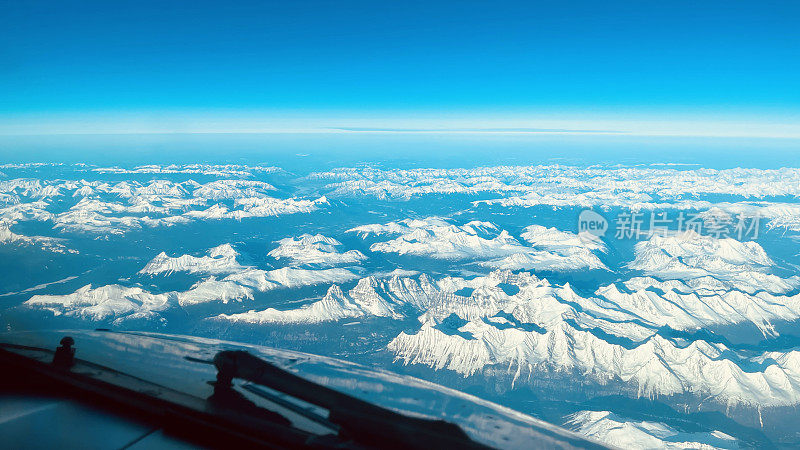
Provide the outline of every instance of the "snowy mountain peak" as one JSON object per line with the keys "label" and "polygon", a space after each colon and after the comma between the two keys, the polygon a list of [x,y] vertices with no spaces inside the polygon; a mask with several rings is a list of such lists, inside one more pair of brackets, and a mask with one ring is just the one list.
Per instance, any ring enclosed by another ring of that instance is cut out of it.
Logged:
{"label": "snowy mountain peak", "polygon": [[198,257],[190,255],[184,255],[176,257],[170,257],[164,252],[162,252],[152,259],[139,273],[150,275],[163,274],[169,274],[173,272],[182,272],[212,274],[221,274],[234,273],[245,269],[245,267],[240,265],[237,261],[239,254],[230,244],[223,244],[207,251],[206,255]]}
{"label": "snowy mountain peak", "polygon": [[365,255],[356,250],[349,250],[342,253],[337,249],[343,245],[337,240],[320,234],[313,235],[304,234],[296,238],[287,238],[277,241],[278,247],[267,254],[276,259],[289,259],[294,265],[313,265],[323,267],[329,267],[341,265],[352,265],[357,264],[366,259]]}

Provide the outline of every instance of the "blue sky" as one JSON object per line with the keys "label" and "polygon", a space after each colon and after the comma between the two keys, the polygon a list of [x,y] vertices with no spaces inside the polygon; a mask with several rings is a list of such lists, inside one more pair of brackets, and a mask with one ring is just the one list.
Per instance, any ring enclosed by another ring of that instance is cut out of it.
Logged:
{"label": "blue sky", "polygon": [[757,135],[800,135],[800,6],[798,2],[747,1],[511,2],[359,2],[347,1],[245,2],[158,2],[146,1],[5,1],[0,20],[0,133],[124,131],[234,131],[354,128],[417,130],[422,127],[445,129],[602,129],[609,131],[654,130],[678,134],[708,122],[708,129],[742,130],[741,124],[759,123]]}

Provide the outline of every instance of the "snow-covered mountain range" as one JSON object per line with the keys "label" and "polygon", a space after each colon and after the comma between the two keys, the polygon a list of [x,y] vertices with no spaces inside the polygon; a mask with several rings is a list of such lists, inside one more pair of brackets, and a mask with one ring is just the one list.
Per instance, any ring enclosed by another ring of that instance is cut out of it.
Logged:
{"label": "snow-covered mountain range", "polygon": [[[548,418],[614,446],[638,448],[735,448],[751,445],[753,433],[763,433],[767,441],[792,440],[787,424],[800,401],[800,281],[800,169],[730,169],[554,165],[444,169],[345,168],[298,174],[272,166],[186,164],[107,167],[83,165],[0,165],[0,252],[6,256],[0,294],[0,318],[7,329],[52,325],[152,329],[245,340],[347,358],[482,392],[496,401],[527,405],[516,397],[534,391],[544,399],[568,396],[576,399]],[[670,408],[677,420],[616,412],[614,403],[601,408],[581,403],[609,393]],[[584,207],[609,224],[608,232],[580,228],[578,220]],[[674,222],[655,232],[653,217],[695,217],[696,228],[679,229]],[[626,214],[640,214],[642,228],[625,236],[614,232]],[[695,413],[720,414],[736,426],[697,419]],[[532,406],[528,413],[546,415]]]}

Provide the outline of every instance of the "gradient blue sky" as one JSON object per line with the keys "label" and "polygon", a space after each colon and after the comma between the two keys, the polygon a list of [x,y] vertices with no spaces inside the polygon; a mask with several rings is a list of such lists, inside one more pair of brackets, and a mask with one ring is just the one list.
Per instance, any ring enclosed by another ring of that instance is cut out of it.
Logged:
{"label": "gradient blue sky", "polygon": [[691,129],[741,132],[750,125],[753,135],[800,136],[800,2],[750,1],[506,2],[440,1],[364,2],[352,1],[166,2],[5,0],[0,17],[0,133],[95,132],[321,130],[342,127],[416,131],[420,129],[549,129],[684,133]]}

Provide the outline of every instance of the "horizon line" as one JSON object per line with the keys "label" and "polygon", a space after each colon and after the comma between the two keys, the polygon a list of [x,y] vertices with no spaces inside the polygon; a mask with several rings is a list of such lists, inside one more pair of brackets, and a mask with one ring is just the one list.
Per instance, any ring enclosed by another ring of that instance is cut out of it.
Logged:
{"label": "horizon line", "polygon": [[0,132],[0,137],[92,136],[181,135],[268,135],[291,134],[363,134],[464,135],[531,135],[598,136],[642,137],[709,138],[800,140],[800,132],[772,134],[743,132],[735,133],[688,131],[669,132],[653,130],[649,131],[638,130],[634,131],[607,130],[539,129],[425,129],[371,128],[367,129],[343,127],[332,127],[330,128],[293,129],[261,129],[239,130],[222,129],[216,130],[116,130],[32,132]]}

